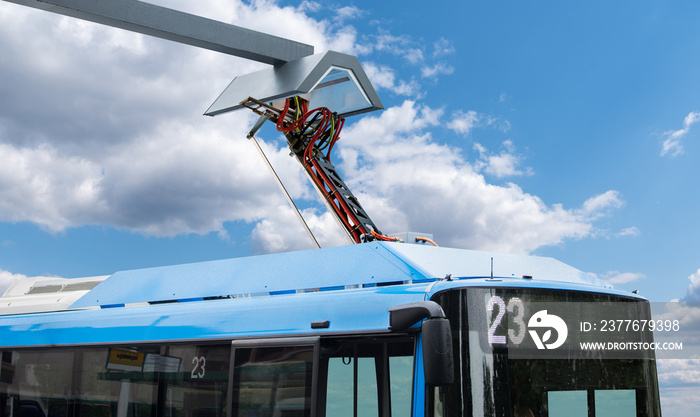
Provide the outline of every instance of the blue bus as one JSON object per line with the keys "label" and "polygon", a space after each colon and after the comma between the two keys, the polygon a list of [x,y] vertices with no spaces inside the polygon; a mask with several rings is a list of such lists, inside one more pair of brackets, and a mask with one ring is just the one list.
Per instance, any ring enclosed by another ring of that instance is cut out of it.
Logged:
{"label": "blue bus", "polygon": [[[653,328],[639,324],[651,321],[649,302],[637,294],[626,292],[551,258],[492,253],[400,243],[370,242],[356,245],[119,272],[107,277],[72,279],[31,279],[15,282],[0,300],[0,417],[320,417],[617,416],[661,416],[654,350],[583,349],[580,341],[599,336],[606,346],[643,346],[653,341]],[[629,323],[610,330],[608,321]]]}

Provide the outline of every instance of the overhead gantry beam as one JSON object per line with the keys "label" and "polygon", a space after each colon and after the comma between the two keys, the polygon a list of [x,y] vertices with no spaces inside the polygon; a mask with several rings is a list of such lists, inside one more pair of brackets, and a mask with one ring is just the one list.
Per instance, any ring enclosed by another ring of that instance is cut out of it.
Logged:
{"label": "overhead gantry beam", "polygon": [[106,25],[219,52],[273,65],[280,65],[313,54],[313,46],[297,42],[206,18],[135,0],[5,0],[5,1]]}

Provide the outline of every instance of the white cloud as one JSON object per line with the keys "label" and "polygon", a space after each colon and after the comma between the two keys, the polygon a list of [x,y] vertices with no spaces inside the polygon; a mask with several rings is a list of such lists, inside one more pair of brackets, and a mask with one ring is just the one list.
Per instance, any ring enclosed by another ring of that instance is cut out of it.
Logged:
{"label": "white cloud", "polygon": [[538,197],[525,193],[515,185],[497,186],[488,184],[475,168],[463,159],[457,149],[435,143],[428,129],[441,122],[442,112],[407,100],[401,107],[390,108],[378,116],[364,118],[344,130],[340,152],[343,159],[342,166],[352,190],[363,190],[358,196],[369,213],[384,232],[419,230],[431,231],[444,245],[525,253],[545,245],[557,245],[565,239],[589,237],[593,230],[592,219],[599,217],[600,213],[621,202],[614,191],[593,198],[584,209],[565,209],[559,205],[548,207]]}
{"label": "white cloud", "polygon": [[618,237],[633,236],[635,237],[641,235],[641,231],[636,227],[635,226],[631,226],[623,229],[614,236]]}
{"label": "white cloud", "polygon": [[659,361],[658,365],[659,383],[665,386],[674,386],[690,384],[700,386],[700,359],[690,359],[686,360],[680,359],[664,359]]}
{"label": "white cloud", "polygon": [[372,84],[377,90],[384,89],[388,90],[398,95],[413,97],[420,95],[420,87],[416,81],[414,80],[407,82],[403,80],[398,80],[394,70],[389,67],[382,65],[377,65],[372,62],[366,62],[362,64],[365,71]]}
{"label": "white cloud", "polygon": [[613,190],[609,190],[602,194],[597,195],[587,199],[578,211],[581,214],[592,219],[597,219],[607,214],[612,209],[617,209],[623,207],[625,202],[621,199],[619,191]]}
{"label": "white cloud", "polygon": [[[110,209],[104,222],[151,235],[170,236],[182,233],[205,233],[223,230],[224,221],[255,221],[266,218],[282,200],[282,195],[253,146],[245,138],[245,127],[251,125],[242,112],[238,118],[233,116],[214,121],[215,125],[209,128],[175,123],[162,127],[141,142],[127,144],[116,154],[104,159],[103,197]],[[269,145],[259,138],[267,155],[293,197],[298,198],[306,196],[308,192],[300,169],[288,154],[288,150]]]}
{"label": "white cloud", "polygon": [[363,52],[376,51],[388,53],[401,58],[410,64],[420,68],[420,77],[430,79],[434,81],[441,75],[448,75],[453,73],[455,69],[452,65],[439,59],[455,53],[453,43],[445,38],[441,38],[433,44],[433,49],[432,53],[425,50],[424,41],[417,41],[407,35],[394,35],[385,30],[381,29],[378,34],[365,36],[366,39],[370,40],[370,43],[363,45]]}
{"label": "white cloud", "polygon": [[447,124],[448,128],[456,132],[464,135],[468,135],[473,128],[477,126],[482,118],[480,114],[472,110],[465,112],[461,110],[453,112],[451,119]]}
{"label": "white cloud", "polygon": [[498,117],[489,116],[486,120],[486,125],[497,129],[506,134],[510,129],[511,125],[509,121]]}
{"label": "white cloud", "polygon": [[[156,236],[223,231],[223,221],[255,221],[266,217],[282,196],[245,135],[253,116],[240,112],[212,119],[200,115],[234,75],[248,72],[263,66],[222,55],[2,2],[0,6],[0,49],[13,59],[0,60],[0,76],[14,87],[0,97],[0,144],[0,193],[0,221],[31,221],[55,233],[85,224],[103,224]],[[267,2],[241,3],[203,2],[220,8],[217,18],[245,22],[247,27],[274,26],[277,18],[283,27],[309,19],[302,13]],[[277,170],[287,179],[286,185],[296,197],[305,197],[310,190],[303,175],[275,135],[275,146],[265,145]],[[324,22],[308,22],[307,28],[317,39],[339,41]],[[182,3],[194,13],[207,7]],[[350,49],[352,42],[348,39],[342,48]]]}
{"label": "white cloud", "polygon": [[[252,244],[254,252],[263,253],[284,252],[293,250],[312,249],[315,245],[290,207],[286,205],[280,205],[268,216],[257,224],[252,234]],[[317,241],[323,247],[346,245],[350,243],[341,231],[332,215],[326,211],[319,215],[315,209],[307,209],[302,211],[303,217]]]}
{"label": "white cloud", "polygon": [[677,323],[676,327],[672,328],[673,331],[655,331],[654,337],[656,342],[661,343],[675,343],[682,344],[682,348],[675,350],[661,350],[656,353],[657,358],[686,359],[700,359],[700,305],[696,302],[689,302],[675,300],[665,303],[652,303],[652,319],[670,324]]}
{"label": "white cloud", "polygon": [[493,127],[505,133],[509,130],[511,126],[509,122],[499,117],[490,116],[473,110],[465,111],[461,110],[457,110],[452,113],[450,120],[446,125],[447,128],[465,136],[469,134],[474,127]]}
{"label": "white cloud", "polygon": [[630,272],[608,271],[608,272],[598,277],[614,285],[626,284],[640,280],[647,277],[642,273]]}
{"label": "white cloud", "polygon": [[14,282],[19,279],[26,278],[26,275],[18,274],[14,274],[6,270],[0,269],[0,295],[4,294],[4,293],[9,287]]}
{"label": "white cloud", "polygon": [[437,57],[454,54],[456,50],[452,42],[445,38],[441,38],[434,43],[433,57]]}
{"label": "white cloud", "polygon": [[[254,118],[245,112],[213,118],[199,116],[234,75],[260,69],[260,64],[58,16],[4,3],[0,4],[0,49],[9,59],[0,60],[0,76],[11,89],[0,97],[0,150],[3,162],[0,166],[0,222],[30,221],[55,232],[86,224],[99,224],[157,236],[172,236],[185,233],[223,232],[224,221],[255,222],[253,246],[261,251],[285,250],[305,246],[304,232],[286,210],[282,196],[245,135]],[[418,230],[432,232],[443,245],[526,253],[541,247],[593,235],[593,221],[622,202],[614,191],[593,197],[580,209],[547,204],[513,184],[498,186],[487,183],[479,168],[465,160],[458,149],[434,141],[431,131],[445,123],[444,111],[407,101],[401,105],[346,125],[336,155],[347,182],[383,232]],[[299,8],[281,7],[273,2],[218,2],[210,0],[200,3],[178,1],[179,8],[203,14],[216,12],[213,17],[316,45],[317,50],[334,49],[350,52],[357,48],[354,28],[312,19]],[[298,164],[291,158],[278,133],[263,129],[259,135],[267,152],[294,198],[309,202],[315,198]],[[409,38],[385,33],[377,37],[373,50],[387,50],[421,67],[427,66],[422,45]],[[330,245],[341,244],[336,227],[329,214],[308,209],[305,213],[319,237]],[[373,82],[398,94],[415,94],[419,87],[399,80],[387,67],[375,66]],[[493,173],[523,171],[512,161],[493,159]],[[471,129],[468,113],[455,113],[466,118],[449,128],[465,134]],[[493,118],[480,115],[480,124],[494,126]],[[450,43],[440,41],[444,54]]]}
{"label": "white cloud", "polygon": [[672,157],[678,156],[684,152],[683,144],[682,141],[683,137],[687,135],[691,126],[700,120],[700,112],[690,112],[684,119],[682,128],[678,130],[664,132],[663,136],[665,139],[662,144],[661,156],[665,156],[668,155]]}
{"label": "white cloud", "polygon": [[422,49],[414,42],[410,36],[406,35],[397,36],[392,34],[385,30],[380,30],[378,34],[374,36],[374,43],[372,44],[372,48],[378,51],[387,52],[393,55],[401,57],[411,64],[418,64],[424,62],[424,54]]}
{"label": "white cloud", "polygon": [[0,166],[0,193],[3,197],[0,201],[0,220],[13,222],[30,221],[41,225],[52,231],[60,231],[81,221],[86,212],[97,214],[105,209],[100,200],[100,189],[101,171],[100,166],[85,158],[73,156],[59,156],[56,150],[45,145],[37,148],[16,148],[11,145],[0,143],[0,158],[3,162]]}
{"label": "white cloud", "polygon": [[696,302],[700,302],[700,268],[697,271],[689,276],[688,279],[690,283],[687,288],[687,294],[683,300],[686,301]]}
{"label": "white cloud", "polygon": [[364,11],[354,6],[344,6],[336,10],[336,21],[342,22],[349,19],[356,19],[362,17],[365,13]]}
{"label": "white cloud", "polygon": [[514,144],[509,140],[503,141],[503,150],[498,154],[489,153],[485,147],[477,143],[474,145],[474,149],[479,153],[479,160],[473,165],[477,170],[482,171],[497,178],[527,175],[534,175],[533,170],[529,167],[521,168],[522,156],[516,154]]}
{"label": "white cloud", "polygon": [[697,406],[700,402],[700,359],[657,359],[657,370],[659,382],[661,398],[661,406],[664,415],[675,416],[691,416],[697,414]]}
{"label": "white cloud", "polygon": [[[222,232],[224,221],[256,221],[270,214],[270,207],[281,200],[281,195],[254,148],[245,138],[246,128],[252,124],[252,118],[244,112],[217,119],[202,118],[202,124],[184,123],[173,120],[112,145],[105,144],[105,151],[76,155],[60,146],[45,144],[35,147],[0,143],[0,193],[4,196],[0,201],[0,220],[12,222],[29,221],[40,225],[49,231],[58,232],[85,224],[104,224],[157,236],[171,236],[184,233]],[[287,187],[295,198],[307,197],[309,191],[300,168],[284,148],[265,144],[261,142],[278,172],[286,179]]]}
{"label": "white cloud", "polygon": [[431,66],[425,66],[421,69],[421,73],[422,77],[427,78],[435,78],[439,75],[448,75],[454,73],[454,67],[441,62],[437,62]]}

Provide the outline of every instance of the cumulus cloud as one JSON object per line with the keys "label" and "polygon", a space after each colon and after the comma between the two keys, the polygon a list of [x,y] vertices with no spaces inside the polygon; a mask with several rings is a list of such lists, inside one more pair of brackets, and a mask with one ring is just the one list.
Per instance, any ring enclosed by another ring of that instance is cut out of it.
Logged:
{"label": "cumulus cloud", "polygon": [[390,53],[390,54],[401,57],[411,64],[419,64],[424,62],[424,53],[422,49],[422,46],[417,43],[408,35],[394,35],[385,30],[380,30],[378,34],[372,37],[375,39],[372,45],[373,50]]}
{"label": "cumulus cloud", "polygon": [[675,387],[690,384],[700,386],[700,359],[691,359],[687,360],[677,359],[664,359],[659,362],[658,367],[659,379],[660,385],[667,387]]}
{"label": "cumulus cloud", "polygon": [[667,155],[673,157],[677,156],[683,153],[684,151],[682,140],[689,132],[691,126],[700,120],[700,112],[691,112],[683,119],[683,128],[673,131],[665,131],[662,136],[665,138],[662,144],[661,156],[665,156]]}
{"label": "cumulus cloud", "polygon": [[591,197],[584,202],[581,208],[576,211],[586,217],[594,220],[604,216],[609,213],[609,210],[621,208],[624,204],[619,192],[615,190],[609,190],[604,193]]}
{"label": "cumulus cloud", "polygon": [[475,127],[476,127],[482,118],[480,114],[472,110],[465,112],[461,110],[458,110],[453,113],[450,121],[448,122],[447,127],[452,130],[456,132],[461,134],[466,135]]}
{"label": "cumulus cloud", "polygon": [[474,149],[479,153],[479,160],[474,165],[477,170],[482,171],[497,178],[527,175],[535,175],[531,167],[522,167],[522,157],[516,153],[514,145],[511,140],[505,140],[502,145],[502,150],[499,154],[490,153],[485,147],[478,143],[474,145]]}
{"label": "cumulus cloud", "polygon": [[[251,242],[254,251],[260,253],[286,252],[292,250],[313,249],[315,245],[290,207],[286,205],[281,205],[276,207],[275,211],[259,222],[253,231]],[[302,215],[318,243],[323,247],[338,246],[350,243],[348,239],[341,231],[332,215],[327,211],[320,213],[314,208],[302,210]]]}
{"label": "cumulus cloud", "polygon": [[656,359],[661,398],[661,404],[664,415],[679,416],[689,416],[697,414],[697,404],[700,403],[700,359]]}
{"label": "cumulus cloud", "polygon": [[[199,116],[234,76],[261,68],[260,64],[4,3],[0,5],[0,48],[9,59],[0,60],[0,75],[4,81],[0,98],[0,191],[0,222],[31,221],[54,233],[87,224],[99,224],[155,236],[224,231],[223,223],[236,220],[255,224],[252,247],[263,252],[300,248],[309,243],[269,174],[245,136],[254,119],[248,113],[235,113],[211,119]],[[445,120],[446,109],[434,109],[409,100],[376,116],[369,116],[347,124],[335,153],[345,179],[384,233],[414,230],[432,232],[443,245],[527,253],[540,247],[593,235],[595,220],[623,203],[615,190],[591,197],[579,209],[550,204],[512,184],[497,186],[486,182],[484,171],[496,176],[525,172],[509,146],[486,167],[466,160],[460,150],[435,141],[431,132],[443,126],[465,135],[473,128],[472,113],[456,110],[457,119]],[[169,6],[242,25],[315,45],[318,51],[330,48],[350,53],[358,47],[353,27],[312,19],[307,12],[319,4],[306,2],[307,11],[267,1],[246,3],[212,1],[167,3]],[[330,215],[314,206],[315,192],[275,131],[262,129],[258,137],[294,198],[306,202],[305,216],[314,231],[327,246],[345,243]],[[420,66],[431,65],[425,57],[449,55],[451,43],[440,39],[431,53],[409,37],[381,33],[373,38],[372,51],[388,51]],[[415,95],[419,88],[410,82],[401,82],[390,68],[382,65],[367,65],[376,85],[399,94]],[[476,114],[478,125],[497,125],[497,119]]]}
{"label": "cumulus cloud", "polygon": [[696,302],[700,302],[700,268],[695,273],[691,274],[687,279],[691,282],[688,284],[686,296],[684,297],[683,301]]}
{"label": "cumulus cloud", "polygon": [[461,156],[459,150],[438,143],[431,137],[430,128],[442,122],[443,112],[406,100],[401,106],[390,108],[378,116],[365,117],[345,130],[340,148],[343,169],[353,190],[362,190],[360,197],[365,207],[386,232],[410,230],[430,230],[444,245],[525,253],[545,245],[555,245],[568,238],[580,238],[588,236],[593,232],[592,220],[620,203],[617,192],[611,191],[592,197],[579,209],[565,209],[559,205],[548,206],[537,197],[526,193],[514,184],[499,186],[488,184],[483,176]]}
{"label": "cumulus cloud", "polygon": [[398,95],[412,97],[416,97],[420,95],[420,87],[416,81],[414,80],[409,81],[399,80],[394,70],[387,66],[382,65],[378,65],[372,62],[366,62],[362,64],[365,71],[372,84],[378,91],[384,89],[388,90]]}
{"label": "cumulus cloud", "polygon": [[[54,233],[85,224],[103,224],[157,236],[223,231],[223,221],[256,221],[267,216],[281,195],[244,135],[253,122],[252,114],[236,113],[212,119],[200,115],[235,75],[259,69],[265,65],[10,4],[0,4],[0,48],[9,59],[0,60],[0,74],[4,80],[0,100],[0,181],[0,221],[31,221]],[[299,10],[262,1],[250,3],[206,1],[163,4],[197,14],[217,12],[213,18],[230,21],[251,28],[293,37],[294,31],[314,39],[317,47],[350,51],[355,43],[350,30],[311,19]],[[304,197],[309,190],[301,171],[274,138],[266,148],[276,167],[289,181],[288,187],[296,197]]]}
{"label": "cumulus cloud", "polygon": [[74,156],[59,156],[56,150],[46,145],[35,148],[17,148],[7,144],[0,144],[0,158],[3,162],[0,166],[0,193],[3,197],[0,201],[0,220],[13,222],[30,221],[41,225],[52,231],[61,231],[67,227],[79,224],[86,212],[96,213],[104,210],[100,200],[100,185],[101,171],[100,166],[87,159]]}
{"label": "cumulus cloud", "polygon": [[[215,128],[175,123],[160,127],[143,138],[114,147],[109,155],[89,159],[65,155],[47,145],[34,149],[0,145],[0,158],[8,162],[0,167],[0,191],[4,197],[0,203],[0,215],[4,221],[32,221],[55,233],[84,224],[106,224],[156,236],[172,236],[184,233],[222,232],[224,221],[256,221],[270,214],[270,206],[279,203],[281,195],[251,144],[244,137],[244,130],[228,124],[234,119]],[[295,198],[307,197],[308,190],[300,169],[288,155],[288,151],[262,142],[268,157],[282,176],[288,180],[287,188]],[[240,126],[249,126],[251,122],[243,117]],[[228,125],[231,136],[221,134]]]}

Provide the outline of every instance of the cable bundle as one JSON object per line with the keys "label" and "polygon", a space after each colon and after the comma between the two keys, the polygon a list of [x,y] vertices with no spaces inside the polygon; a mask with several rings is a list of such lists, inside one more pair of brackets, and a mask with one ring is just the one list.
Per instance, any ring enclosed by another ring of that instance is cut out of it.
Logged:
{"label": "cable bundle", "polygon": [[[304,162],[309,163],[313,156],[314,150],[321,153],[326,150],[324,157],[327,161],[330,161],[330,155],[333,147],[339,138],[345,120],[336,113],[332,112],[327,107],[321,107],[308,111],[308,102],[297,97],[289,98],[285,101],[285,106],[277,121],[277,129],[282,132],[287,133],[293,133],[303,138],[308,140],[304,154]],[[293,121],[285,125],[285,121],[289,116]],[[288,115],[291,109],[295,113],[292,115]],[[292,103],[295,103],[292,109]]]}
{"label": "cable bundle", "polygon": [[[399,239],[387,237],[376,231],[373,222],[369,219],[357,200],[349,191],[330,161],[331,152],[338,139],[345,120],[337,114],[324,107],[320,107],[309,111],[307,101],[298,97],[286,99],[284,108],[279,115],[276,126],[279,131],[284,132],[289,142],[290,148],[303,164],[306,171],[340,221],[356,243],[370,240],[395,241]],[[321,163],[322,158],[326,163]]]}

